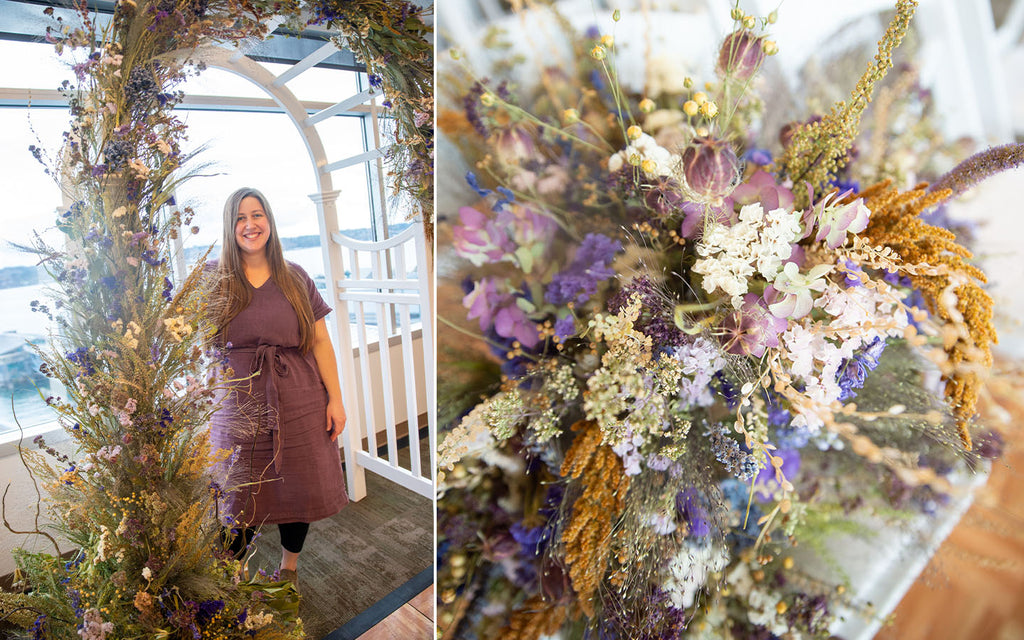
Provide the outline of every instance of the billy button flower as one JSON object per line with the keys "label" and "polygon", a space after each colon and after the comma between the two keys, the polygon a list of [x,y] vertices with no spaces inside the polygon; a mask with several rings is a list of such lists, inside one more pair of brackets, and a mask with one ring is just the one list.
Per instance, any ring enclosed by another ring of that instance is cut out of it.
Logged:
{"label": "billy button flower", "polygon": [[642,128],[637,125],[631,125],[626,132],[627,137],[630,141],[634,141],[638,140],[643,133]]}
{"label": "billy button flower", "polygon": [[683,173],[690,191],[703,200],[710,201],[725,197],[731,192],[739,170],[739,163],[735,153],[727,142],[703,136],[695,139],[682,153],[682,165]]}
{"label": "billy button flower", "polygon": [[595,45],[590,52],[590,56],[594,59],[600,61],[604,60],[607,56],[607,52],[605,48],[601,45]]}
{"label": "billy button flower", "polygon": [[649,98],[643,98],[639,103],[639,108],[642,113],[648,114],[654,111],[656,107],[655,102]]}

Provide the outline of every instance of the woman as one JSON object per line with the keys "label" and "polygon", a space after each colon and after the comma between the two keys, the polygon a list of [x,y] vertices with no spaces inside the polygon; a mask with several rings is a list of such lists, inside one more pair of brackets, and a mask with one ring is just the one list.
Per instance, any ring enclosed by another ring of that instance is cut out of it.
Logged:
{"label": "woman", "polygon": [[285,262],[271,207],[264,196],[255,189],[243,188],[230,195],[224,207],[224,233],[212,308],[221,345],[225,347],[230,380],[211,423],[212,446],[232,451],[227,486],[235,488],[225,498],[227,517],[237,534],[232,549],[240,556],[251,539],[254,526],[278,524],[283,547],[279,575],[297,586],[297,561],[311,522],[332,516],[347,504],[339,449],[335,443],[346,422],[335,356],[324,318],[330,311],[307,274],[296,264]]}

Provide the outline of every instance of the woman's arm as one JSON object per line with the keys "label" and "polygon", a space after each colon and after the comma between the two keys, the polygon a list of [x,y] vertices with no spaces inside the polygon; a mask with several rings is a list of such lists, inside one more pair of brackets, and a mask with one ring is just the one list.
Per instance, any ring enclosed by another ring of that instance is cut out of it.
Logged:
{"label": "woman's arm", "polygon": [[335,354],[327,329],[325,320],[322,318],[315,323],[314,345],[312,350],[322,379],[328,393],[328,401],[326,417],[326,429],[329,433],[332,441],[336,440],[343,430],[346,422],[346,413],[343,406],[341,389]]}

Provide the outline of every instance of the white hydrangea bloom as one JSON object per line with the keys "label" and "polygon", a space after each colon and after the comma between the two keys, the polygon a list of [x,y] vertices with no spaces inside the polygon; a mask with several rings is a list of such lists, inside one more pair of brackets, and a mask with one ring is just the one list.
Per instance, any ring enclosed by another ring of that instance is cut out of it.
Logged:
{"label": "white hydrangea bloom", "polygon": [[798,240],[801,234],[800,217],[798,212],[791,212],[781,208],[765,213],[760,203],[752,203],[741,208],[738,222],[730,227],[713,222],[698,243],[696,249],[700,258],[695,262],[694,271],[704,275],[702,286],[707,293],[712,293],[719,289],[731,297],[733,306],[738,309],[742,306],[742,296],[748,292],[750,278],[758,273],[770,283],[783,267],[783,262],[791,256],[792,244]]}

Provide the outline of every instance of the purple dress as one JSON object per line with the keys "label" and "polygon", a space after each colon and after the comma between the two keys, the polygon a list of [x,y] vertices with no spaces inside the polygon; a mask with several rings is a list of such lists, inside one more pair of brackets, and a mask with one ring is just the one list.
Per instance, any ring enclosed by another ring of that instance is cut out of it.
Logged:
{"label": "purple dress", "polygon": [[[348,503],[339,448],[326,431],[327,393],[312,351],[303,355],[299,348],[298,319],[287,298],[272,279],[254,289],[250,304],[229,323],[226,336],[228,365],[234,370],[232,386],[218,395],[219,410],[212,416],[210,433],[213,449],[231,450],[226,487],[235,489],[227,494],[221,506],[233,517],[232,522],[252,526],[293,522],[313,522],[336,514]],[[306,283],[315,320],[319,320],[331,311],[304,270],[293,263],[288,263]]]}

